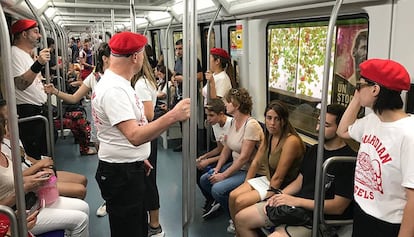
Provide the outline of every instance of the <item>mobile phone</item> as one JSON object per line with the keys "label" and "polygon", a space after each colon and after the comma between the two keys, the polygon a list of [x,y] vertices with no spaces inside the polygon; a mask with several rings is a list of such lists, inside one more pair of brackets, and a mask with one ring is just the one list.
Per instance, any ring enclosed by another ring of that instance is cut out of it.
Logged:
{"label": "mobile phone", "polygon": [[46,173],[46,174],[40,176],[40,178],[48,178],[52,175],[50,173]]}

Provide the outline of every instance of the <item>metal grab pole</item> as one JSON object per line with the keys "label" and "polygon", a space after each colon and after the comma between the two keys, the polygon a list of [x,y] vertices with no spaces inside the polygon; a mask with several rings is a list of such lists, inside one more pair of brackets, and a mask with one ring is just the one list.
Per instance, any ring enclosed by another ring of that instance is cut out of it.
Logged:
{"label": "metal grab pole", "polygon": [[[321,107],[320,120],[320,124],[325,124],[326,120],[327,103],[329,80],[330,66],[331,56],[332,42],[334,30],[339,10],[342,4],[343,0],[337,0],[332,10],[331,16],[329,21],[326,44],[325,59],[324,64],[323,85]],[[322,205],[320,198],[322,187],[322,166],[324,154],[325,126],[320,126],[318,137],[318,145],[317,156],[316,171],[315,188],[313,220],[312,236],[317,237],[320,223],[320,213],[319,211]]]}
{"label": "metal grab pole", "polygon": [[[171,76],[172,75],[169,75],[169,59],[169,43],[168,41],[170,29],[174,18],[172,17],[169,24],[166,29],[165,34],[164,41],[165,47],[164,58],[164,64],[166,68],[165,84],[164,87],[167,86],[167,107],[169,108],[171,102],[170,99],[170,89],[169,80]],[[163,147],[166,148],[168,147],[168,141],[167,143],[167,147]]]}
{"label": "metal grab pole", "polygon": [[130,7],[131,23],[131,32],[136,32],[136,14],[134,4],[134,0],[130,0]]}
{"label": "metal grab pole", "polygon": [[[18,211],[17,215],[18,217],[17,226],[15,221],[14,233],[16,233],[16,227],[18,236],[27,236],[25,197],[25,194],[23,186],[23,178],[21,164],[20,154],[19,137],[17,119],[9,119],[8,123],[10,131],[10,143],[12,150],[12,154],[14,181],[14,186],[16,197],[16,203]],[[3,75],[5,88],[9,118],[18,118],[16,105],[14,80],[12,80],[11,68],[12,68],[10,60],[2,60]],[[0,43],[2,59],[12,59],[11,52],[9,34],[7,23],[2,6],[0,3],[0,29],[1,45]]]}
{"label": "metal grab pole", "polygon": [[[214,24],[218,16],[218,15],[222,8],[222,5],[220,5],[217,10],[211,22],[208,30],[207,41],[207,46],[206,53],[207,57],[206,64],[206,68],[209,72],[210,68],[210,63],[209,59],[210,51],[210,46],[211,48],[210,42],[211,32]],[[209,127],[205,130],[207,130],[206,138],[207,146],[207,151],[211,150],[210,149],[211,143],[210,144],[212,134],[211,127]],[[210,81],[207,81],[207,103],[209,103],[211,99],[210,90]],[[202,114],[204,115],[204,109]]]}
{"label": "metal grab pole", "polygon": [[[47,41],[46,39],[47,37],[44,25],[36,11],[35,7],[31,4],[30,0],[25,0],[26,3],[35,17],[40,29],[43,40],[43,48],[47,48]],[[50,142],[54,142],[54,134],[53,111],[51,101],[51,94],[47,94],[47,99],[48,113],[49,125],[48,123],[49,130]],[[48,61],[45,65],[45,71],[46,83],[49,84],[50,82],[50,70],[49,63]],[[54,157],[54,144],[48,142],[48,146],[50,146],[50,149],[48,149],[48,156],[53,157]]]}
{"label": "metal grab pole", "polygon": [[192,99],[191,104],[191,116],[190,120],[183,123],[183,140],[182,144],[183,148],[183,170],[182,174],[183,194],[183,236],[188,237],[189,228],[194,218],[195,192],[195,176],[196,166],[194,158],[196,154],[197,144],[197,91],[197,82],[196,78],[197,70],[196,36],[196,28],[197,24],[196,19],[196,0],[186,0],[184,5],[183,24],[183,79],[183,90],[184,98],[189,97]]}

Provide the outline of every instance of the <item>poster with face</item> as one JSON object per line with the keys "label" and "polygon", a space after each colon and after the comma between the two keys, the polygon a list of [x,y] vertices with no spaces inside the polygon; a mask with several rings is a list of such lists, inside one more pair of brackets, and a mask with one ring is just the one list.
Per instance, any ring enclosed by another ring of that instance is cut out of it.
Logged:
{"label": "poster with face", "polygon": [[339,25],[337,30],[336,51],[335,53],[336,57],[334,69],[334,76],[332,86],[332,92],[331,103],[341,104],[347,106],[350,102],[354,93],[356,83],[359,79],[359,64],[367,59],[368,28],[368,24],[353,24],[351,25]]}

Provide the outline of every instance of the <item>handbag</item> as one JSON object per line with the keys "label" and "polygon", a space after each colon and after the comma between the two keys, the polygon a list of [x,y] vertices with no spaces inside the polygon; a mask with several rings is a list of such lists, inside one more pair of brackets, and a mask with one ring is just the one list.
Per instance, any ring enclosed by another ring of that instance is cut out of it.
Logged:
{"label": "handbag", "polygon": [[280,226],[278,225],[284,224],[292,226],[311,226],[312,224],[312,220],[310,214],[311,213],[303,208],[285,205],[281,205],[279,206],[266,206],[266,209],[267,215],[272,223],[276,225],[274,226]]}

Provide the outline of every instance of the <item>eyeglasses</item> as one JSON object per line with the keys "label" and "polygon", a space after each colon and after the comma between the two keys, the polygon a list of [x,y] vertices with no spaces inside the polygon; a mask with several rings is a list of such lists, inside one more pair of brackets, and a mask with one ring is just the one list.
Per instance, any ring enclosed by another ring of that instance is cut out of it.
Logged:
{"label": "eyeglasses", "polygon": [[373,86],[377,83],[371,82],[365,82],[357,81],[355,87],[357,91],[358,89],[358,91],[363,88],[365,87],[372,86]]}

